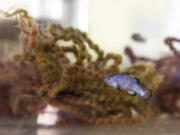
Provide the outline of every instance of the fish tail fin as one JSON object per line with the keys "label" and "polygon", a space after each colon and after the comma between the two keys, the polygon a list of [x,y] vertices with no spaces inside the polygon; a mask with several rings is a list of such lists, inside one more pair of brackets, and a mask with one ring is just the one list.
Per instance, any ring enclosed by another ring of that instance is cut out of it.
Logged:
{"label": "fish tail fin", "polygon": [[152,95],[152,91],[153,90],[150,89],[146,90],[146,93],[143,97],[144,101],[145,100],[149,99]]}

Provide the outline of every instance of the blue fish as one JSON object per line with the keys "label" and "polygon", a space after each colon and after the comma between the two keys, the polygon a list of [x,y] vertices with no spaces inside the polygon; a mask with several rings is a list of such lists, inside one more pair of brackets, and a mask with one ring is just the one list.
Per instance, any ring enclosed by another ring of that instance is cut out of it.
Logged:
{"label": "blue fish", "polygon": [[116,75],[112,75],[104,78],[104,82],[108,85],[113,87],[119,90],[123,90],[128,92],[130,94],[134,96],[134,95],[138,94],[145,99],[147,99],[151,97],[152,93],[152,91],[150,90],[146,90],[142,88],[139,84],[139,80],[136,78],[134,78],[128,75],[124,74],[118,74]]}

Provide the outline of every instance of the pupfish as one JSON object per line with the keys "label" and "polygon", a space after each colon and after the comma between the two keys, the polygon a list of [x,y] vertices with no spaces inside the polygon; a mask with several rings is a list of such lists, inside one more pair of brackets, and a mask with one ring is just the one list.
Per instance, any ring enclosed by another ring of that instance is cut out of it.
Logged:
{"label": "pupfish", "polygon": [[124,74],[118,74],[116,75],[112,75],[104,78],[104,82],[108,85],[113,87],[119,90],[123,90],[128,92],[131,95],[136,96],[134,95],[139,94],[142,98],[147,99],[151,97],[152,93],[152,91],[151,90],[147,90],[141,87],[139,83],[139,80],[136,78],[134,78],[128,75]]}

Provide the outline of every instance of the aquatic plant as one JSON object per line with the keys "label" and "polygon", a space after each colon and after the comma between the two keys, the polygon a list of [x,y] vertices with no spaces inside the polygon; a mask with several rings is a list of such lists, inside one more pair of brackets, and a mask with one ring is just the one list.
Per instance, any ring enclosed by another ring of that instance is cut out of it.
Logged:
{"label": "aquatic plant", "polygon": [[[116,73],[125,73],[131,76],[139,78],[141,86],[145,88],[156,90],[163,77],[157,74],[153,64],[149,63],[137,63],[122,71],[119,67],[122,61],[121,55],[112,53],[104,54],[103,50],[100,49],[99,46],[90,39],[85,32],[82,32],[78,29],[71,27],[65,28],[58,24],[49,24],[47,33],[43,33],[34,19],[28,15],[27,11],[23,9],[18,9],[11,13],[3,12],[4,15],[8,17],[17,15],[20,23],[21,35],[23,50],[22,54],[15,55],[10,66],[6,67],[10,72],[7,76],[11,80],[8,80],[13,87],[9,94],[10,106],[14,115],[16,116],[20,116],[28,114],[37,114],[43,111],[43,108],[47,105],[51,105],[57,107],[62,112],[88,123],[95,124],[129,123],[139,122],[157,115],[158,108],[152,103],[154,102],[153,98],[145,102],[141,97],[137,96],[133,97],[127,93],[122,91],[118,91],[115,89],[106,85],[103,80],[104,76]],[[68,41],[72,44],[68,46],[63,46],[59,41]],[[74,64],[67,55],[68,53],[72,53],[75,58]],[[95,51],[96,58],[92,55],[91,51]],[[112,59],[113,63],[109,65],[109,64]],[[0,83],[5,79],[1,78]],[[5,61],[3,65],[8,65]],[[135,111],[137,115],[133,115]]]}

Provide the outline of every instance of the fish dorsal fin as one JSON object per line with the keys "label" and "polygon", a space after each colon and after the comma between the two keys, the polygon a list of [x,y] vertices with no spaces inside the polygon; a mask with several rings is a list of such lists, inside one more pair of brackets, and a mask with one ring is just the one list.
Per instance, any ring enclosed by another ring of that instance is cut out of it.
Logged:
{"label": "fish dorsal fin", "polygon": [[136,94],[136,93],[132,91],[128,91],[129,94],[133,96],[137,95]]}
{"label": "fish dorsal fin", "polygon": [[139,84],[140,82],[139,78],[135,77],[134,78],[135,82]]}

